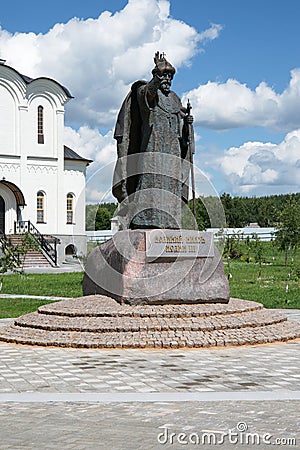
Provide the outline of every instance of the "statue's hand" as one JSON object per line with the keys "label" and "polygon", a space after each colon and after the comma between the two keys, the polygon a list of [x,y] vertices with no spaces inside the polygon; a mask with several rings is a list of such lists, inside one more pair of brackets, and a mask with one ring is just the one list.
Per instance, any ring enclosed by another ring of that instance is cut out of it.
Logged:
{"label": "statue's hand", "polygon": [[165,60],[164,54],[160,54],[159,52],[156,52],[154,59],[154,60],[156,67],[156,73],[159,77],[163,77],[163,75],[166,69],[167,65],[166,58]]}
{"label": "statue's hand", "polygon": [[186,122],[188,125],[192,125],[194,121],[194,117],[191,115],[187,115],[186,118]]}

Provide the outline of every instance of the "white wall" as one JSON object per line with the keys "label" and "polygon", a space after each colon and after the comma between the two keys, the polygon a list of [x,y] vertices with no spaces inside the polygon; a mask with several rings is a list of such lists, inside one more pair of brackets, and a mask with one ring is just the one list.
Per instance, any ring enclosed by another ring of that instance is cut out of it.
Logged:
{"label": "white wall", "polygon": [[[59,210],[63,212],[58,215],[58,228],[62,234],[85,235],[85,175],[86,165],[84,162],[76,161],[65,161],[64,168],[63,184],[61,187],[59,194]],[[73,206],[74,206],[73,224],[67,224],[67,215],[66,210],[67,196],[68,192],[74,194]]]}
{"label": "white wall", "polygon": [[12,95],[7,88],[0,84],[0,154],[15,155],[16,153],[15,136],[16,138],[16,104],[14,99]]}
{"label": "white wall", "polygon": [[[64,161],[64,105],[69,99],[64,89],[52,79],[40,78],[27,84],[15,70],[4,65],[0,64],[0,179],[5,178],[19,187],[25,198],[26,205],[22,211],[22,220],[31,220],[41,233],[57,235],[85,235],[85,177],[86,163],[81,161]],[[6,215],[6,232],[12,232],[13,223],[16,219],[16,206],[13,194],[5,187],[0,185],[0,193],[10,205]],[[45,194],[45,224],[37,224],[36,201],[36,195],[41,189]],[[44,118],[44,144],[39,144],[37,140],[37,111],[39,105],[43,106]],[[68,193],[74,193],[74,224],[67,224],[66,200]]]}

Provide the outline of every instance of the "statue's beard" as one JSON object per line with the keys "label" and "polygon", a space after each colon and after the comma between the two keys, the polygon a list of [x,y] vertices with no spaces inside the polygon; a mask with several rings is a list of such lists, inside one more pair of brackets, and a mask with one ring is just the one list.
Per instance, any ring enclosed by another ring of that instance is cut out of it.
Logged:
{"label": "statue's beard", "polygon": [[171,82],[167,81],[169,80],[165,80],[161,82],[160,87],[161,91],[165,94],[168,94],[170,92]]}

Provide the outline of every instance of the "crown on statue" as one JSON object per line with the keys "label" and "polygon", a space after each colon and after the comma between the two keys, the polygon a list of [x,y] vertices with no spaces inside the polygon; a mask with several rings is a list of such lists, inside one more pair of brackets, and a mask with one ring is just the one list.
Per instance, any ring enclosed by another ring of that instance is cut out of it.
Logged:
{"label": "crown on statue", "polygon": [[155,67],[152,71],[153,76],[154,75],[158,73],[162,73],[166,71],[172,73],[170,74],[174,75],[176,71],[172,64],[167,61],[165,53],[160,53],[158,50],[155,54],[154,59]]}

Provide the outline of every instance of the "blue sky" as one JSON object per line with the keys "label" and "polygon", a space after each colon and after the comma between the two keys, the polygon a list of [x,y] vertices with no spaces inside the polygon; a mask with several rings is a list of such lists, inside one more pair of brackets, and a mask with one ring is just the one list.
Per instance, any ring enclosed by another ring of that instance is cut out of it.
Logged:
{"label": "blue sky", "polygon": [[[100,171],[102,182],[89,185],[88,201],[95,201],[108,190],[116,150],[112,138],[115,115],[131,83],[140,78],[149,78],[152,66],[153,50],[164,50],[177,71],[172,88],[186,101],[188,96],[192,101],[197,137],[196,165],[207,174],[219,194],[225,191],[235,195],[253,195],[276,194],[299,191],[300,145],[300,62],[299,53],[300,31],[299,23],[300,5],[299,0],[187,0],[130,0],[129,5],[126,0],[53,1],[44,3],[28,0],[17,5],[13,2],[5,2],[0,9],[0,57],[6,59],[9,65],[30,76],[50,76],[65,84],[75,97],[66,107],[66,143],[82,154],[95,160],[88,175],[92,179],[95,173]],[[110,11],[111,15],[100,15],[105,11]]]}

